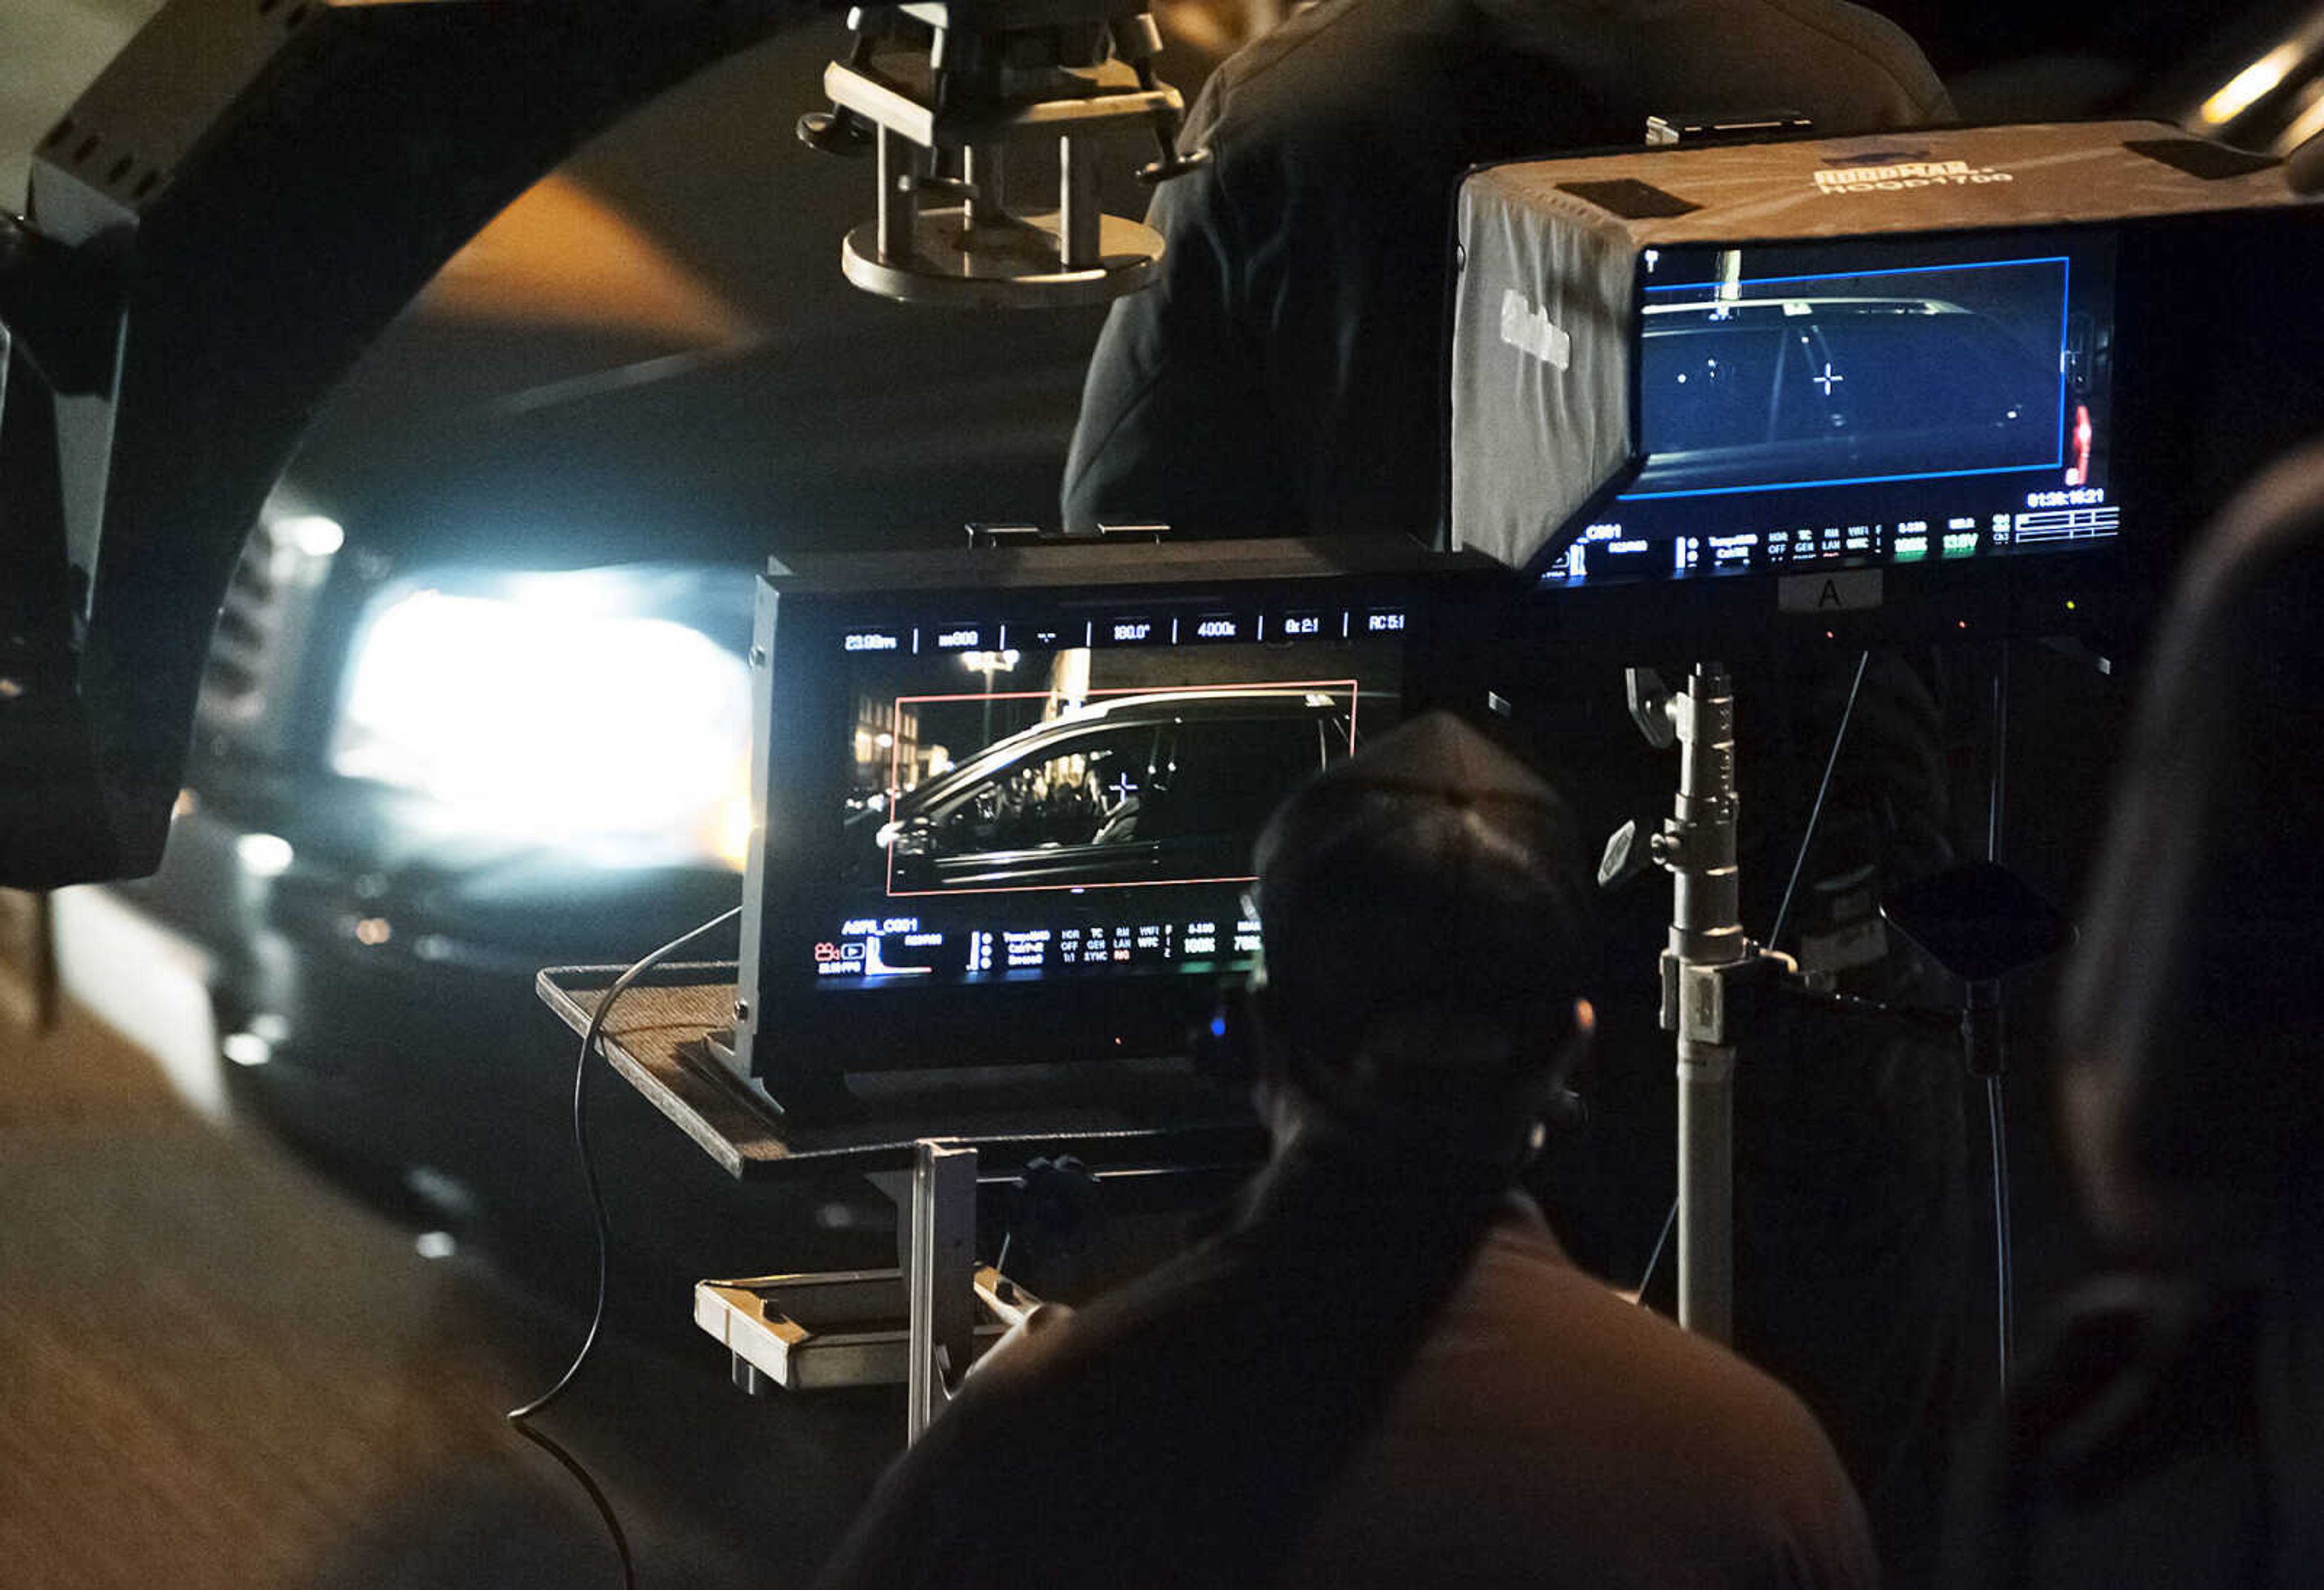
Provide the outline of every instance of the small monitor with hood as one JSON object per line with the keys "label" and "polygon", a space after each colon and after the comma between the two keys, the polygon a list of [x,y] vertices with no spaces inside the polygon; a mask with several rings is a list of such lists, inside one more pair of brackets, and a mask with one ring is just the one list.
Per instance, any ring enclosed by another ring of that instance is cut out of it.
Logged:
{"label": "small monitor with hood", "polygon": [[2291,195],[2278,166],[2149,123],[2107,123],[1963,129],[1648,151],[1500,165],[1471,174],[1461,192],[1450,437],[1452,539],[1540,576],[1546,591],[1660,618],[1846,620],[1881,607],[1950,626],[2069,629],[2067,606],[2171,545],[2266,438],[2294,427],[2284,405],[2313,389],[2308,334],[2258,323],[2317,238],[2317,210]]}

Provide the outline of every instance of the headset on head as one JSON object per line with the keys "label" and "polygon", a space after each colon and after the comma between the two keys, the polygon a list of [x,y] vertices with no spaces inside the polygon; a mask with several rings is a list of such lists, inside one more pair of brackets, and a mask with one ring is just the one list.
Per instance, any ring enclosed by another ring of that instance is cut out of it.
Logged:
{"label": "headset on head", "polygon": [[[1267,1047],[1266,1034],[1277,1026],[1269,1013],[1270,997],[1263,968],[1220,979],[1209,1014],[1189,1036],[1189,1052],[1198,1072],[1229,1087],[1250,1088],[1260,1080]],[[1541,1109],[1539,1139],[1544,1143],[1571,1138],[1585,1129],[1591,1117],[1586,1100],[1562,1080],[1549,1093]]]}

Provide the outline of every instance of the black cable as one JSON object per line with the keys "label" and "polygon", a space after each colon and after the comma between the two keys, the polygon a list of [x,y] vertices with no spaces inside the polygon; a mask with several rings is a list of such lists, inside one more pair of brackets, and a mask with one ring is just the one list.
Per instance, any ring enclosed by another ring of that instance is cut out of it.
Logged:
{"label": "black cable", "polygon": [[1654,1275],[1673,1232],[1678,1209],[1677,1202],[1674,1199],[1667,1212],[1659,1235],[1641,1275],[1637,1290],[1637,1300],[1643,1306]]}
{"label": "black cable", "polygon": [[2007,1169],[2007,1144],[2001,1076],[1987,1077],[1989,1133],[1992,1151],[1997,1264],[1997,1307],[2000,1392],[2007,1393],[2014,1355],[2015,1306],[2011,1249],[2010,1201]]}
{"label": "black cable", "polygon": [[1794,901],[1795,892],[1808,858],[1868,665],[1869,650],[1860,653],[1851,685],[1816,794],[1808,822],[1766,945],[1771,949],[1778,948]]}
{"label": "black cable", "polygon": [[610,1227],[589,1142],[586,1106],[588,1062],[616,1000],[641,975],[677,951],[740,916],[739,905],[658,948],[621,972],[599,1001],[582,1034],[575,1073],[572,1110],[573,1135],[593,1215],[596,1267],[595,1299],[589,1326],[577,1353],[555,1384],[545,1392],[504,1415],[518,1433],[549,1453],[582,1485],[606,1526],[620,1559],[625,1590],[634,1590],[633,1566],[626,1537],[606,1497],[581,1464],[545,1433],[528,1428],[527,1422],[558,1401],[575,1383],[599,1338],[605,1314],[611,1240]]}
{"label": "black cable", "polygon": [[512,1427],[519,1435],[548,1453],[581,1485],[607,1530],[619,1558],[623,1590],[635,1590],[634,1567],[629,1543],[608,1499],[584,1466],[551,1438],[524,1422],[512,1411],[509,1417]]}
{"label": "black cable", "polygon": [[2006,641],[2001,644],[1992,683],[1991,713],[1993,741],[1987,816],[1987,860],[1999,865],[2006,788],[2006,763],[2008,746],[2008,705],[2010,655]]}
{"label": "black cable", "polygon": [[[1998,1384],[2006,1394],[2014,1360],[2015,1306],[2006,1123],[2006,1103],[2002,1088],[2006,1043],[2004,1009],[1997,1005],[1987,1018],[1993,1023],[1993,1073],[1987,1078],[1994,1205]],[[1991,689],[1993,745],[1987,814],[1987,860],[1997,866],[2000,860],[2006,791],[2010,650],[2006,640],[2000,644]]]}

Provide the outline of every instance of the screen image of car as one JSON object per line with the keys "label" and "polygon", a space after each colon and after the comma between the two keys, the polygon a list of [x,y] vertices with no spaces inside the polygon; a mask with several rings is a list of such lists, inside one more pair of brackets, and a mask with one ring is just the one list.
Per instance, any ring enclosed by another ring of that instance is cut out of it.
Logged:
{"label": "screen image of car", "polygon": [[[873,832],[890,896],[989,889],[1111,887],[1247,878],[1251,845],[1274,805],[1302,780],[1353,747],[1356,682],[1349,678],[1285,688],[1223,687],[1099,696],[1067,708],[1053,694],[897,698],[892,735],[895,778],[885,817]],[[1046,711],[1052,713],[992,740],[982,740],[996,712],[1003,725]],[[955,763],[945,748],[964,742],[982,747]]]}
{"label": "screen image of car", "polygon": [[829,820],[840,850],[812,946],[816,988],[853,989],[1235,970],[1249,966],[1258,945],[1243,897],[1258,839],[1275,809],[1302,783],[1397,721],[1402,711],[1400,636],[1347,636],[1359,614],[1277,614],[1271,630],[1294,640],[1095,645],[860,656],[853,660],[847,745],[831,747],[844,774],[825,786],[844,796]]}
{"label": "screen image of car", "polygon": [[1976,234],[1646,251],[1637,343],[1640,472],[1544,573],[1547,585],[1826,569],[2072,549],[2117,536],[2124,510],[2113,482],[2116,247],[2110,234],[2061,230],[2020,235],[2004,252]]}
{"label": "screen image of car", "polygon": [[[2061,361],[2067,262],[2063,258],[1929,272],[1928,297],[1897,297],[1888,278],[1742,285],[1743,297],[1699,303],[1650,299],[1646,308],[1641,400],[1650,461],[1631,492],[1632,497],[2025,469],[2064,469],[2073,437],[2074,391]],[[1943,293],[1981,284],[1992,308],[1969,308]],[[1888,287],[1887,297],[1851,290]]]}

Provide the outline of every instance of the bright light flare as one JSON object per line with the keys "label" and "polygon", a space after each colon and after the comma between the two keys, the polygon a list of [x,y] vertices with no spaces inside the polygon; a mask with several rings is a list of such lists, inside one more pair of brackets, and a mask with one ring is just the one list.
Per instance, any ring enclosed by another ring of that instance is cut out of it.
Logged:
{"label": "bright light flare", "polygon": [[[610,615],[553,598],[555,576],[542,576],[515,600],[415,591],[392,602],[372,622],[353,669],[332,763],[338,773],[411,789],[433,798],[459,826],[562,843],[667,841],[736,865],[747,835],[748,672],[744,661],[694,629],[669,620]],[[738,839],[736,798],[744,815]]]}
{"label": "bright light flare", "polygon": [[2273,141],[2273,152],[2280,155],[2288,155],[2313,138],[2324,133],[2324,91],[2311,92],[2297,115]]}
{"label": "bright light flare", "polygon": [[344,547],[346,537],[344,528],[338,521],[321,515],[299,515],[277,520],[272,528],[278,537],[288,540],[308,556],[319,559],[334,556]]}
{"label": "bright light flare", "polygon": [[221,1040],[220,1050],[225,1058],[238,1066],[254,1067],[267,1064],[272,1058],[273,1045],[266,1039],[254,1033],[244,1031],[228,1034]]}
{"label": "bright light flare", "polygon": [[753,829],[751,801],[747,790],[738,790],[727,797],[719,808],[712,849],[716,857],[738,873],[745,869]]}
{"label": "bright light flare", "polygon": [[2259,100],[2280,87],[2302,58],[2299,41],[2292,41],[2280,45],[2240,72],[2206,100],[2199,113],[2204,124],[2222,127],[2252,108]]}
{"label": "bright light flare", "polygon": [[263,832],[251,832],[236,838],[235,848],[237,861],[248,876],[260,879],[270,879],[281,877],[290,869],[295,859],[294,849],[288,841],[277,835]]}

